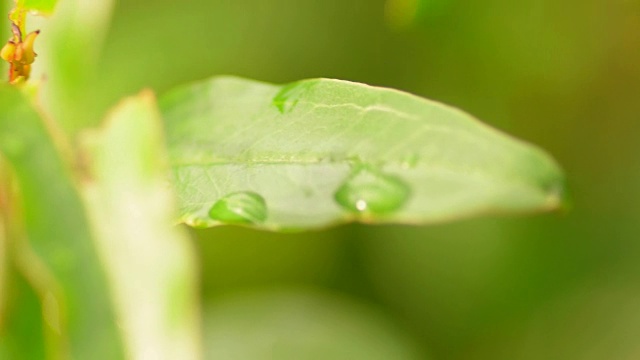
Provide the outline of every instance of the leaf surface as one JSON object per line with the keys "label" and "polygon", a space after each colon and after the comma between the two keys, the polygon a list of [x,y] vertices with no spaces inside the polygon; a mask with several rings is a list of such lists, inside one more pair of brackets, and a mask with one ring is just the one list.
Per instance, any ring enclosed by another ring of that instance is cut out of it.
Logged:
{"label": "leaf surface", "polygon": [[165,120],[174,181],[180,200],[180,220],[193,226],[211,226],[224,223],[242,223],[270,229],[294,229],[315,228],[348,221],[421,224],[445,221],[482,214],[511,213],[551,210],[560,206],[563,187],[563,174],[553,159],[541,150],[493,129],[460,110],[399,91],[337,80],[315,79],[279,86],[230,77],[221,77],[179,88],[161,97],[161,109]]}

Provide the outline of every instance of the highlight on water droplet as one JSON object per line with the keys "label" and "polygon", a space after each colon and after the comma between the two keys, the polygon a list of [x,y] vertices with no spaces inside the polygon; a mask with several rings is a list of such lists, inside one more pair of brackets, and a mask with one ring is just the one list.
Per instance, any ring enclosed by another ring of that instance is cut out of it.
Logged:
{"label": "highlight on water droplet", "polygon": [[389,174],[385,174],[371,166],[358,165],[336,192],[334,196],[335,200],[344,208],[352,212],[362,214],[387,214],[401,208],[406,202],[410,195],[410,190],[408,186],[398,178]]}
{"label": "highlight on water droplet", "polygon": [[244,191],[229,194],[218,200],[211,208],[208,214],[211,219],[225,223],[234,224],[260,223],[265,221],[267,217],[267,207],[265,199],[255,192]]}

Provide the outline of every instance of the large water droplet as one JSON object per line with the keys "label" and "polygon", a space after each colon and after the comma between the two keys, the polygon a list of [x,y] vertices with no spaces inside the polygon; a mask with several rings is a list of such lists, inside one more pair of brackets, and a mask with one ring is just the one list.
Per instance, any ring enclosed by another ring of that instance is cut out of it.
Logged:
{"label": "large water droplet", "polygon": [[264,198],[258,194],[253,192],[237,192],[225,196],[216,202],[209,211],[209,215],[212,219],[226,223],[262,223],[267,217],[267,207]]}
{"label": "large water droplet", "polygon": [[394,211],[400,208],[407,200],[410,194],[409,188],[399,179],[393,176],[381,172],[369,166],[358,166],[347,179],[345,183],[339,188],[335,194],[335,200],[343,207],[351,212],[367,214],[386,214]]}
{"label": "large water droplet", "polygon": [[276,95],[273,99],[272,102],[278,109],[280,113],[287,113],[293,110],[298,103],[301,96],[315,85],[314,81],[307,80],[305,81],[295,82],[284,86]]}

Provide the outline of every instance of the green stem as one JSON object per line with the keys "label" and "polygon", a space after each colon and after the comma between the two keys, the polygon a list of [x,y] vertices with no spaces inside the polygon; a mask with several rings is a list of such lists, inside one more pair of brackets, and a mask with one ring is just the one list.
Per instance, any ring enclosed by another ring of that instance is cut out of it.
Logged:
{"label": "green stem", "polygon": [[[8,217],[5,213],[8,209],[8,197],[10,189],[8,168],[4,159],[0,155],[0,334],[4,327],[4,323],[7,297],[8,257]],[[0,27],[0,46],[4,45],[4,43],[8,38],[8,29],[9,25],[4,20],[8,10],[7,0],[0,0],[0,18],[2,19]],[[7,63],[0,61],[0,74],[7,74]],[[0,78],[1,83],[5,81],[5,78]]]}
{"label": "green stem", "polygon": [[2,332],[5,315],[7,287],[8,260],[7,256],[8,252],[8,229],[7,225],[8,221],[8,214],[5,213],[8,211],[8,197],[9,191],[8,174],[4,160],[0,157],[0,332]]}
{"label": "green stem", "polygon": [[[9,165],[0,155],[0,333],[16,331],[11,324],[10,318],[15,317],[14,313],[7,313],[7,311],[15,311],[15,299],[8,296],[13,287],[17,276],[24,278],[38,297],[42,306],[48,294],[60,292],[59,287],[46,267],[29,246],[21,216],[20,201],[16,188],[17,182]],[[47,359],[62,359],[67,350],[59,334],[49,326],[43,326],[44,343],[31,345],[35,347],[44,347],[48,353]]]}

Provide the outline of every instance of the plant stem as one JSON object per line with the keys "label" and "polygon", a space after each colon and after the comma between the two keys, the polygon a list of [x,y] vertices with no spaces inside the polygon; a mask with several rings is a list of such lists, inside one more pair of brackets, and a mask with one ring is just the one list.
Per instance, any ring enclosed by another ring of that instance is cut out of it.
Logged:
{"label": "plant stem", "polygon": [[5,213],[8,211],[8,196],[10,189],[9,190],[8,173],[4,161],[0,156],[0,331],[2,331],[5,315],[7,287],[8,257],[8,228],[7,223],[9,215]]}

